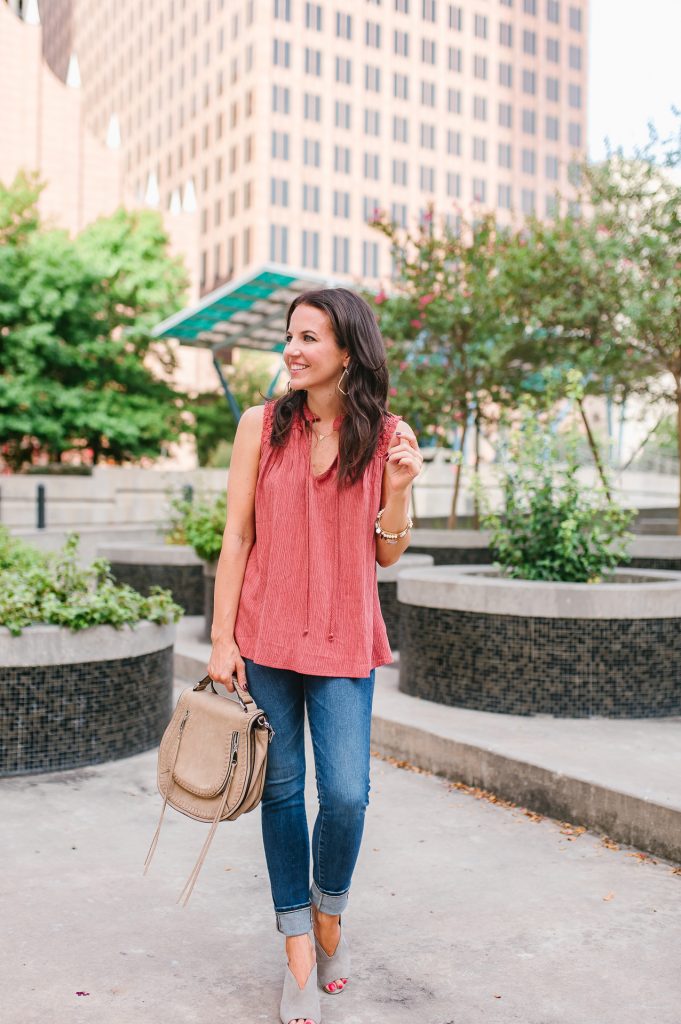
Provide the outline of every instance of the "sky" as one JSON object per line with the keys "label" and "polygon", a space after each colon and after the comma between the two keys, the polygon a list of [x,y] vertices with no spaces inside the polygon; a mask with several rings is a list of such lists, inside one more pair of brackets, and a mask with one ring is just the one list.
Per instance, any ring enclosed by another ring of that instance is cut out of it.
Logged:
{"label": "sky", "polygon": [[613,148],[620,146],[629,154],[635,145],[644,146],[648,140],[647,122],[653,119],[661,137],[681,130],[681,117],[675,119],[671,111],[673,105],[681,110],[681,0],[590,0],[590,28],[588,138],[589,158],[595,160],[606,156],[604,137],[608,137]]}

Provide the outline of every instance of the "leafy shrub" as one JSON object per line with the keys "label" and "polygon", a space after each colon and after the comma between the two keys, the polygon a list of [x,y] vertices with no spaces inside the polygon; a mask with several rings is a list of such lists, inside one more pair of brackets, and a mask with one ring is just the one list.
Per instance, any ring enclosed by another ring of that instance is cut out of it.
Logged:
{"label": "leafy shrub", "polygon": [[0,526],[0,625],[7,627],[12,635],[19,635],[24,627],[34,624],[50,624],[66,626],[75,631],[98,625],[108,624],[117,628],[145,620],[157,623],[177,622],[183,611],[173,600],[170,591],[154,586],[146,598],[128,585],[117,584],[112,577],[108,560],[100,558],[87,567],[81,567],[77,561],[79,539],[77,534],[70,535],[61,550],[54,552],[42,552],[10,536],[6,528]]}
{"label": "leafy shrub", "polygon": [[[577,480],[579,434],[573,427],[559,441],[541,421],[536,404],[530,398],[522,408],[520,426],[514,431],[502,472],[503,511],[493,512],[479,484],[476,488],[481,506],[481,522],[491,533],[491,546],[496,557],[495,565],[506,577],[530,580],[600,583],[605,573],[624,560],[631,535],[625,531],[636,513],[608,499],[602,485],[590,485],[587,492]],[[562,452],[564,469],[557,470]]]}
{"label": "leafy shrub", "polygon": [[167,543],[178,544],[187,544],[192,546],[199,558],[209,562],[217,560],[221,550],[226,518],[226,495],[222,493],[215,498],[209,499],[202,498],[191,501],[184,498],[176,498],[171,501],[171,522],[165,538]]}

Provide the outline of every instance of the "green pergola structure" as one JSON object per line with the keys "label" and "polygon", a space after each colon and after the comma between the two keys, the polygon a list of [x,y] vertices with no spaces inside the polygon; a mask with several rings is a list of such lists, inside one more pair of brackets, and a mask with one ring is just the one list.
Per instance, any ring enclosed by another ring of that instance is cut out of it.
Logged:
{"label": "green pergola structure", "polygon": [[[221,364],[225,355],[235,347],[280,354],[285,346],[286,311],[292,300],[302,292],[313,288],[332,287],[347,283],[330,277],[275,264],[268,263],[237,278],[207,294],[195,306],[185,308],[157,325],[152,332],[155,337],[175,339],[184,345],[203,347],[211,349],[214,365],[226,397],[238,423],[241,412],[238,402],[230,389]],[[281,372],[281,366],[268,387],[267,396],[272,396]]]}

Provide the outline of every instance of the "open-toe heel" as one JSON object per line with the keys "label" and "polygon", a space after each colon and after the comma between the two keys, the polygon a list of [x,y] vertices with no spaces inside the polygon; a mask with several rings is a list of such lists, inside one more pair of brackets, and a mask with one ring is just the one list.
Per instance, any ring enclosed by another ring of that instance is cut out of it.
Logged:
{"label": "open-toe heel", "polygon": [[288,1024],[292,1021],[300,1019],[312,1021],[316,1024],[321,1024],[321,1010],[318,990],[317,967],[315,963],[312,968],[305,985],[301,990],[291,968],[287,965],[280,1006],[280,1019],[283,1024]]}
{"label": "open-toe heel", "polygon": [[[315,945],[317,961],[317,974],[319,986],[328,994],[333,995],[340,994],[346,987],[350,972],[350,952],[341,927],[339,940],[335,951],[331,956],[327,954],[315,935]],[[334,983],[339,979],[345,979],[345,983],[341,987],[327,988],[330,984]],[[339,928],[341,923],[339,918]]]}

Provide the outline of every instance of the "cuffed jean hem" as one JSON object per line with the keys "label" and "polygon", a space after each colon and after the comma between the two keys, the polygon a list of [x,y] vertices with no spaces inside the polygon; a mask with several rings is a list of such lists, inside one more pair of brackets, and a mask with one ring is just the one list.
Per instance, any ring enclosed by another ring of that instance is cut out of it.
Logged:
{"label": "cuffed jean hem", "polygon": [[312,927],[311,912],[311,907],[309,906],[288,911],[276,912],[276,921],[278,931],[287,936],[292,936],[309,933]]}
{"label": "cuffed jean hem", "polygon": [[330,915],[341,914],[345,909],[348,903],[349,897],[349,889],[340,894],[329,894],[322,892],[313,879],[310,890],[310,898],[320,912]]}

